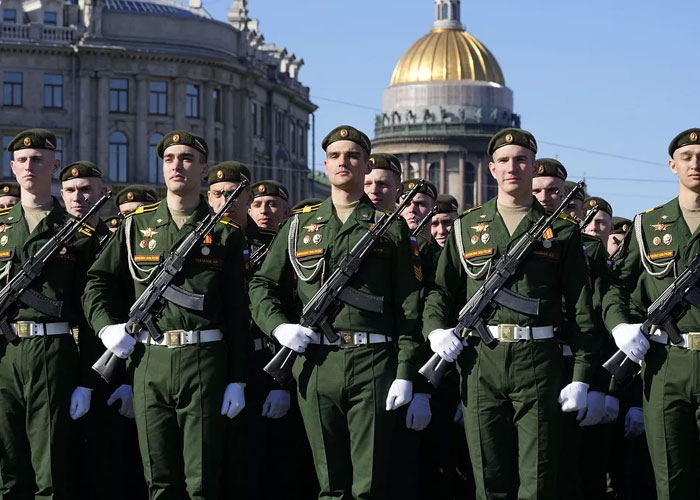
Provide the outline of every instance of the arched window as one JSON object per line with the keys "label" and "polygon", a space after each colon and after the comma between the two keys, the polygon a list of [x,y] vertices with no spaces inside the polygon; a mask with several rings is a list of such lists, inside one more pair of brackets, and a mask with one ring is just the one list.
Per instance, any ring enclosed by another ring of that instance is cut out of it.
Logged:
{"label": "arched window", "polygon": [[433,183],[440,191],[440,162],[433,162],[428,165],[427,180]]}
{"label": "arched window", "polygon": [[458,1],[454,3],[453,4],[453,19],[455,20],[459,20],[460,18],[460,2]]}
{"label": "arched window", "polygon": [[443,4],[442,7],[442,19],[449,19],[448,14],[448,6],[447,4]]}
{"label": "arched window", "polygon": [[464,199],[460,200],[460,207],[463,203],[464,205],[462,209],[470,208],[476,204],[475,194],[476,174],[475,168],[473,164],[467,161],[464,166],[464,183],[463,187]]}
{"label": "arched window", "polygon": [[441,20],[441,7],[438,3],[438,5],[436,5],[436,11],[437,9],[436,16],[437,20]]}
{"label": "arched window", "polygon": [[126,182],[127,178],[127,161],[128,143],[126,135],[121,132],[113,132],[109,138],[109,176],[110,180],[118,182]]}
{"label": "arched window", "polygon": [[159,184],[164,183],[162,164],[162,160],[157,153],[157,147],[163,135],[159,133],[156,133],[151,136],[149,141],[148,164],[148,183]]}

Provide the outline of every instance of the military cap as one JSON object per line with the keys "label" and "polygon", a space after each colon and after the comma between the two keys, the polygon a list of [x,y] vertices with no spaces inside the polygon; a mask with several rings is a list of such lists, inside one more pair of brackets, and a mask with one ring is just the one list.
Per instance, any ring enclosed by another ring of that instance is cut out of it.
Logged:
{"label": "military cap", "polygon": [[119,225],[121,221],[121,217],[117,215],[104,219],[105,224],[111,229],[117,228]]}
{"label": "military cap", "polygon": [[621,217],[616,216],[612,217],[613,229],[611,233],[614,234],[626,234],[628,230],[632,227],[632,222],[628,219]]}
{"label": "military cap", "polygon": [[587,211],[591,209],[596,206],[600,206],[600,210],[608,213],[612,218],[613,212],[612,207],[607,201],[602,198],[598,197],[588,197],[584,202],[584,207]]}
{"label": "military cap", "polygon": [[143,185],[131,185],[122,189],[117,195],[115,201],[117,207],[124,203],[135,202],[154,203],[158,201],[156,192],[153,189]]}
{"label": "military cap", "polygon": [[260,181],[255,183],[251,186],[254,196],[254,197],[271,196],[277,196],[287,201],[289,200],[288,189],[278,182],[273,180],[267,180],[265,181]]}
{"label": "military cap", "polygon": [[[586,188],[584,183],[584,189],[580,191],[578,191],[574,197],[574,199],[578,199],[584,202],[585,198],[585,194]],[[576,183],[572,181],[566,181],[565,184],[565,188],[567,193],[571,192],[573,190],[576,185]]]}
{"label": "military cap", "polygon": [[700,128],[691,128],[680,133],[673,139],[669,145],[668,151],[670,156],[673,157],[673,153],[678,149],[685,146],[689,145],[700,144]]}
{"label": "military cap", "polygon": [[100,170],[94,163],[86,161],[79,161],[70,164],[63,168],[60,173],[60,180],[63,182],[78,178],[88,178],[93,177],[102,178],[102,173]]}
{"label": "military cap", "polygon": [[456,199],[452,195],[446,194],[439,194],[436,201],[437,203],[437,213],[452,213],[457,212],[458,208],[458,203]]}
{"label": "military cap", "polygon": [[297,203],[292,207],[292,211],[303,209],[305,207],[310,206],[317,205],[323,202],[323,200],[321,199],[311,198],[307,198]]}
{"label": "military cap", "polygon": [[401,162],[395,155],[386,153],[373,153],[370,157],[369,161],[372,165],[374,169],[380,169],[389,170],[401,176],[402,170]]}
{"label": "military cap", "polygon": [[565,181],[567,177],[567,172],[564,166],[558,161],[554,159],[548,158],[543,158],[538,160],[539,164],[538,170],[535,177],[557,177]]}
{"label": "military cap", "polygon": [[208,146],[204,139],[186,131],[177,130],[169,133],[162,138],[158,144],[157,149],[157,153],[159,157],[163,158],[165,150],[169,147],[175,145],[183,145],[193,147],[202,153],[206,159],[208,156]]}
{"label": "military cap", "polygon": [[40,149],[55,150],[57,142],[55,135],[47,129],[34,128],[23,131],[16,135],[8,145],[7,147],[7,151],[15,151],[23,149]]}
{"label": "military cap", "polygon": [[[436,187],[432,182],[426,181],[422,188],[417,192],[430,196],[434,200],[436,200],[438,195],[438,191]],[[415,187],[415,185],[422,179],[410,179],[402,182],[403,193],[406,193]]]}
{"label": "military cap", "polygon": [[496,133],[491,139],[488,145],[488,154],[493,155],[494,151],[504,146],[513,145],[518,145],[531,150],[535,153],[537,153],[537,144],[533,135],[529,132],[521,129],[513,128],[506,128]]}
{"label": "military cap", "polygon": [[366,151],[368,155],[371,153],[371,142],[367,135],[352,126],[344,125],[335,128],[323,139],[322,144],[323,151],[326,151],[329,145],[334,142],[342,140],[347,140],[355,143],[361,146]]}
{"label": "military cap", "polygon": [[0,184],[0,197],[5,196],[9,196],[20,197],[20,187],[18,183],[14,182],[4,182]]}
{"label": "military cap", "polygon": [[220,182],[241,182],[244,177],[249,183],[251,180],[251,174],[249,168],[245,165],[239,162],[233,161],[225,161],[216,165],[209,171],[208,180],[209,185]]}

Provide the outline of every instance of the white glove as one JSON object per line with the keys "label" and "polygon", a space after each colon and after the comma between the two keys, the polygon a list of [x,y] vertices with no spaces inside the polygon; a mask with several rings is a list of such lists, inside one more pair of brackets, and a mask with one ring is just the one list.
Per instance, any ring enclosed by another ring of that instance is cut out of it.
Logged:
{"label": "white glove", "polygon": [[108,325],[101,330],[98,335],[106,348],[120,358],[126,359],[134,348],[136,341],[133,337],[126,332],[125,328],[126,324],[117,324],[115,325]]}
{"label": "white glove", "polygon": [[229,418],[232,419],[242,411],[245,406],[244,389],[244,385],[241,383],[229,383],[225,390],[221,411],[221,415],[225,415]]}
{"label": "white glove", "polygon": [[413,397],[407,411],[406,422],[406,427],[416,431],[420,431],[426,428],[429,424],[432,416],[430,404],[431,395],[424,393],[416,393]]}
{"label": "white glove", "polygon": [[450,362],[454,362],[462,351],[463,347],[461,339],[454,334],[454,328],[449,329],[438,329],[434,330],[427,336],[430,343],[431,350],[439,355],[443,360]]}
{"label": "white glove", "polygon": [[319,334],[310,329],[297,324],[281,324],[273,330],[272,334],[280,343],[280,344],[293,350],[298,353],[303,353],[306,349],[311,340],[318,342],[319,338]]}
{"label": "white glove", "polygon": [[390,386],[386,402],[386,410],[389,411],[394,410],[410,402],[412,395],[412,383],[413,382],[401,379],[395,379]]}
{"label": "white glove", "polygon": [[631,407],[628,412],[625,418],[625,425],[624,436],[626,439],[630,439],[638,437],[644,433],[645,429],[643,414],[643,409],[639,407]]}
{"label": "white glove", "polygon": [[646,353],[650,346],[649,341],[642,333],[640,329],[642,324],[628,324],[622,323],[613,328],[611,333],[618,348],[624,352],[626,356],[636,363],[641,363]]}
{"label": "white glove", "polygon": [[453,422],[460,425],[464,425],[463,407],[461,403],[462,402],[458,403],[457,409],[455,415],[453,419]]}
{"label": "white glove", "polygon": [[133,403],[133,399],[132,386],[127,384],[122,384],[113,392],[107,401],[107,405],[110,406],[120,399],[121,403],[118,413],[123,416],[131,419],[135,418]]}
{"label": "white glove", "polygon": [[589,391],[587,394],[587,399],[586,408],[579,410],[577,417],[580,427],[592,426],[601,423],[605,415],[605,394],[598,391]]}
{"label": "white glove", "polygon": [[92,389],[79,386],[73,390],[71,397],[69,414],[72,419],[75,420],[86,414],[90,408]]}
{"label": "white glove", "polygon": [[603,421],[600,423],[611,423],[617,420],[619,413],[619,399],[615,397],[610,395],[606,395],[605,400],[605,415]]}
{"label": "white glove", "polygon": [[558,400],[561,406],[562,412],[568,412],[579,411],[586,408],[587,400],[587,393],[589,384],[581,382],[571,382],[561,390]]}
{"label": "white glove", "polygon": [[278,419],[285,416],[290,406],[290,395],[289,391],[277,389],[279,390],[270,390],[264,403],[262,409],[262,416],[274,419]]}

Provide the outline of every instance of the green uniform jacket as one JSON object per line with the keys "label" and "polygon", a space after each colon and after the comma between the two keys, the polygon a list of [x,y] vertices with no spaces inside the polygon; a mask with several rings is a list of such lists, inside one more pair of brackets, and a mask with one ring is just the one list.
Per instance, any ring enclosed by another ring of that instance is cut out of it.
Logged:
{"label": "green uniform jacket", "polygon": [[[699,231],[692,235],[682,215],[677,197],[664,205],[638,215],[635,219],[635,226],[628,233],[623,243],[624,247],[621,258],[615,261],[609,291],[604,295],[603,306],[604,320],[609,330],[622,323],[636,323],[646,319],[646,311],[649,305],[673,282],[674,278],[684,270],[689,260],[700,252]],[[680,331],[685,333],[698,330],[700,326],[700,310],[691,306],[677,321]],[[655,273],[661,273],[658,278],[650,275],[645,266]],[[641,236],[637,233],[638,218],[641,219]],[[645,248],[641,251],[638,239],[639,235]]]}
{"label": "green uniform jacket", "polygon": [[[313,279],[305,282],[300,276],[296,283],[300,301],[306,304],[320,287],[322,279],[331,275],[341,260],[367,231],[375,220],[376,211],[368,197],[364,195],[343,226],[337,218],[330,197],[315,208],[302,209],[283,225],[275,238],[260,270],[256,272],[250,284],[250,295],[254,321],[268,335],[281,323],[296,323],[296,319],[287,316],[283,302],[284,291],[279,290],[279,284],[294,271],[289,256],[289,233],[294,217],[298,217],[298,235],[292,240],[296,247],[294,258],[307,278],[313,273],[312,268],[319,267],[319,271]],[[397,221],[377,244],[350,282],[351,286],[363,292],[383,297],[383,313],[368,312],[345,304],[332,323],[337,331],[360,331],[383,334],[398,339],[399,352],[397,378],[412,380],[421,361],[420,350],[423,340],[420,336],[419,285],[413,268],[408,228],[403,221]]]}
{"label": "green uniform jacket", "polygon": [[[187,291],[206,295],[202,312],[182,308],[167,301],[155,324],[163,331],[180,329],[187,330],[222,329],[228,347],[229,371],[229,382],[242,382],[245,378],[245,352],[250,348],[248,303],[244,288],[243,234],[229,219],[222,219],[199,249],[195,249],[174,281],[175,285]],[[83,298],[84,313],[96,333],[108,325],[123,322],[133,302],[144,291],[155,272],[150,277],[146,275],[168,256],[173,247],[210,213],[209,205],[201,198],[196,211],[180,230],[172,219],[165,201],[140,207],[129,215],[114,237],[88,272],[88,281]],[[130,271],[127,238],[130,242],[134,265],[142,269],[134,271],[141,282],[135,282]],[[132,226],[130,234],[126,234],[129,218]]]}
{"label": "green uniform jacket", "polygon": [[[561,326],[566,318],[568,339],[575,356],[574,381],[589,382],[592,375],[597,345],[591,313],[591,294],[587,267],[578,226],[569,219],[562,218],[553,224],[551,237],[536,248],[519,267],[508,288],[512,291],[527,297],[540,299],[539,317],[530,317],[500,306],[496,308],[488,324],[516,324],[522,326]],[[459,217],[460,235],[454,226],[439,259],[434,289],[428,295],[423,318],[423,331],[426,336],[433,330],[452,326],[456,305],[476,292],[486,277],[486,273],[477,279],[468,278],[461,259],[469,260],[470,272],[477,272],[490,261],[494,264],[546,212],[536,200],[511,237],[496,208],[496,197],[482,205],[469,210]],[[460,255],[457,237],[461,237],[464,255]],[[466,296],[459,297],[466,281]],[[562,298],[565,306],[562,311]]]}

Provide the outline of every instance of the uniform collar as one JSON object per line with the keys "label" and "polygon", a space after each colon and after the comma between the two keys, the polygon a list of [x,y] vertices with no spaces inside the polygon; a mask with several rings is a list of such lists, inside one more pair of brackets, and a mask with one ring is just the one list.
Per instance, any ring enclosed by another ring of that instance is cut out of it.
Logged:
{"label": "uniform collar", "polygon": [[[162,199],[154,213],[155,223],[155,228],[168,224],[173,220],[167,204],[167,199]],[[193,220],[192,216],[183,226],[191,225],[195,222],[201,220],[212,212],[210,207],[202,195],[199,195],[199,203],[196,208],[194,214],[195,216]]]}

